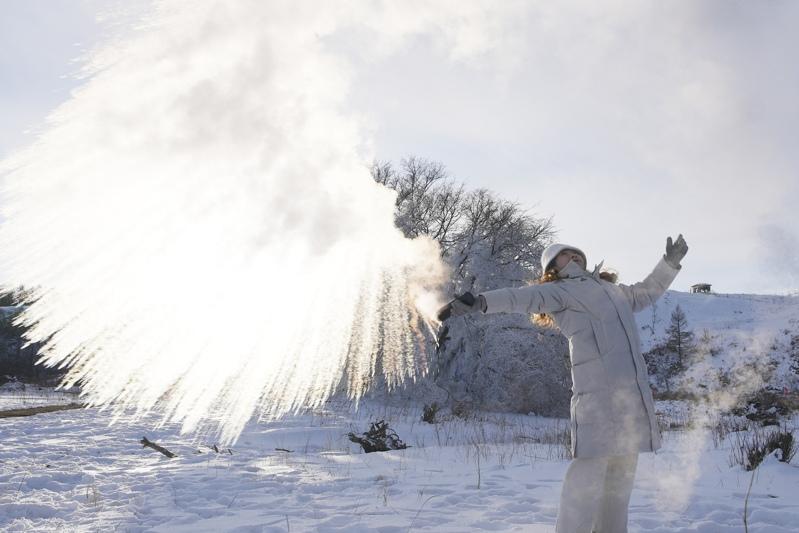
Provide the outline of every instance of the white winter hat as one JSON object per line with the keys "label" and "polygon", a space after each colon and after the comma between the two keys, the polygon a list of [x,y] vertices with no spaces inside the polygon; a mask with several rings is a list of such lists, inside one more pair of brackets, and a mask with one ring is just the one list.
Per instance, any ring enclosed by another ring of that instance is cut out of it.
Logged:
{"label": "white winter hat", "polygon": [[560,243],[555,243],[548,246],[542,253],[541,260],[542,271],[546,271],[549,265],[556,257],[560,252],[567,249],[575,251],[582,255],[587,265],[587,259],[585,253],[580,249],[571,245]]}

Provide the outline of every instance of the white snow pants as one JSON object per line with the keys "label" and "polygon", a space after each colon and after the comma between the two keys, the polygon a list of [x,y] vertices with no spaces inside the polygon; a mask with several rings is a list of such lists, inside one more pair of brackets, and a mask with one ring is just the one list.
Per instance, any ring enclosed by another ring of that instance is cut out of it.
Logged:
{"label": "white snow pants", "polygon": [[560,504],[556,526],[556,533],[627,533],[628,506],[635,476],[638,454],[622,456],[574,459],[567,469],[560,498]]}

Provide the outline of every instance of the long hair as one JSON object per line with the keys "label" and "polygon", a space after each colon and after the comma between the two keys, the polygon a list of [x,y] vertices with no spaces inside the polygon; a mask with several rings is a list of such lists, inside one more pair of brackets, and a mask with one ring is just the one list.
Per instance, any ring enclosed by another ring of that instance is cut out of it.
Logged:
{"label": "long hair", "polygon": [[[554,329],[557,327],[554,321],[550,315],[543,313],[537,313],[532,316],[533,323],[541,327]],[[539,284],[560,281],[556,268],[550,268],[544,272],[540,278],[534,283]],[[615,284],[618,279],[618,273],[611,271],[602,271],[599,275],[602,280]]]}

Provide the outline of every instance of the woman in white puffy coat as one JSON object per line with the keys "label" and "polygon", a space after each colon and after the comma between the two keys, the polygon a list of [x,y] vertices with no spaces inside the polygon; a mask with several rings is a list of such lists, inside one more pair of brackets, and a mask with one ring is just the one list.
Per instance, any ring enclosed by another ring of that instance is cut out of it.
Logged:
{"label": "woman in white puffy coat", "polygon": [[688,248],[681,234],[674,243],[668,237],[665,255],[646,279],[633,285],[616,284],[614,275],[600,271],[601,264],[588,273],[586,256],[578,247],[562,244],[552,244],[542,254],[543,275],[541,282],[527,287],[501,289],[482,293],[470,305],[457,298],[451,305],[452,316],[481,311],[485,313],[512,312],[537,316],[537,321],[551,321],[569,340],[573,385],[571,408],[571,428],[573,460],[567,471],[562,490],[556,529],[557,533],[626,533],[628,508],[639,453],[656,451],[661,445],[647,373],[633,314],[654,303],[667,289],[681,268],[680,263]]}

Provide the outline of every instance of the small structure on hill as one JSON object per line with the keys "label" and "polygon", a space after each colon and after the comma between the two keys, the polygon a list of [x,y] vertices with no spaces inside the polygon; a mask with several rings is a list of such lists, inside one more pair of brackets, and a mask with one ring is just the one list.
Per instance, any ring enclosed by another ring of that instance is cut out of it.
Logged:
{"label": "small structure on hill", "polygon": [[700,283],[691,286],[691,293],[710,293],[711,291],[711,284],[704,283]]}

